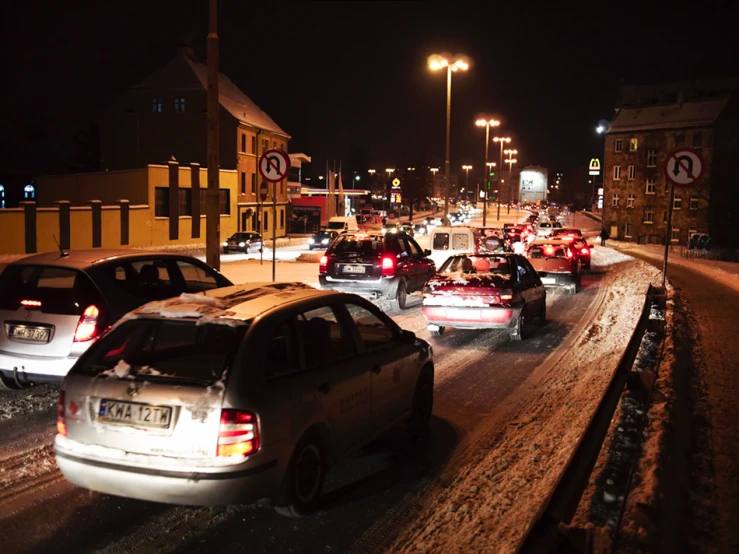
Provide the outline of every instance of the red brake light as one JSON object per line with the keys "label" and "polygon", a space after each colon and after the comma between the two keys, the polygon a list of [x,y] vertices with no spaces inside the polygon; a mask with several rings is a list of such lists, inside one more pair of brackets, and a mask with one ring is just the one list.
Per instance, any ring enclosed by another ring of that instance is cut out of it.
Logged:
{"label": "red brake light", "polygon": [[58,434],[65,436],[67,435],[67,429],[65,421],[65,392],[61,391],[59,395],[58,404],[57,430]]}
{"label": "red brake light", "polygon": [[321,257],[319,264],[319,273],[326,273],[327,271],[328,257],[324,255],[324,256]]}
{"label": "red brake light", "polygon": [[512,300],[513,296],[512,292],[509,290],[501,290],[500,293],[500,300],[503,301],[508,301]]}
{"label": "red brake light", "polygon": [[41,301],[35,300],[27,300],[23,299],[25,300],[21,300],[20,304],[23,306],[28,307],[41,307],[42,305]]}
{"label": "red brake light", "polygon": [[571,249],[568,248],[567,251],[567,258],[573,258],[573,254]]}
{"label": "red brake light", "polygon": [[101,334],[101,321],[99,309],[94,305],[89,305],[84,311],[77,325],[74,337],[74,342],[85,342],[93,339],[97,337]]}
{"label": "red brake light", "polygon": [[395,274],[395,268],[396,260],[392,257],[382,257],[382,275],[384,276],[393,277]]}
{"label": "red brake light", "polygon": [[218,440],[217,455],[221,457],[237,455],[247,455],[259,449],[259,439],[258,424],[255,415],[249,412],[230,409],[223,409],[221,415],[221,419]]}
{"label": "red brake light", "polygon": [[589,253],[589,249],[584,247],[581,249],[581,253],[583,254],[587,254]]}
{"label": "red brake light", "polygon": [[545,249],[545,253],[548,255],[553,255],[554,253],[554,248],[551,246],[547,246]]}

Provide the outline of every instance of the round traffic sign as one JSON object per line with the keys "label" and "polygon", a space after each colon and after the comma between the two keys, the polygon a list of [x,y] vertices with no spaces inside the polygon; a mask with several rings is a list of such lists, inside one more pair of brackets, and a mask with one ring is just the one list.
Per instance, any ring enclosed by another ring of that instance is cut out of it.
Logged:
{"label": "round traffic sign", "polygon": [[261,201],[263,202],[266,200],[268,193],[268,185],[266,181],[262,181],[259,188],[259,193]]}
{"label": "round traffic sign", "polygon": [[281,181],[287,177],[290,166],[290,161],[287,153],[279,149],[271,149],[264,152],[259,161],[259,171],[263,178],[268,181],[273,182]]}
{"label": "round traffic sign", "polygon": [[698,151],[688,148],[682,147],[676,149],[669,153],[665,161],[664,170],[666,178],[676,186],[692,186],[698,182],[702,177],[705,165],[702,157]]}

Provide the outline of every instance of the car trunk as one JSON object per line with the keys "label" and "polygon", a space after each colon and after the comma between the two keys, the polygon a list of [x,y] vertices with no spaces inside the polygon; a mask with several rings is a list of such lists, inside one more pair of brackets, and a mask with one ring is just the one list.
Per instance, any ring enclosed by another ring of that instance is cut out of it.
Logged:
{"label": "car trunk", "polygon": [[328,253],[327,275],[333,278],[351,280],[379,280],[382,276],[382,250],[380,242],[374,238],[356,240],[356,239],[345,237],[333,244]]}
{"label": "car trunk", "polygon": [[501,295],[511,295],[510,279],[506,276],[493,274],[482,276],[476,276],[460,274],[452,274],[448,276],[438,275],[427,284],[424,293],[424,306],[442,306],[477,307],[499,304],[507,300],[501,301]]}
{"label": "car trunk", "polygon": [[563,245],[536,245],[530,247],[527,254],[528,259],[537,272],[558,273],[572,273],[572,260],[568,255],[568,251]]}
{"label": "car trunk", "polygon": [[88,342],[100,334],[107,324],[107,306],[96,287],[85,273],[74,269],[51,266],[29,266],[13,265],[6,268],[0,280],[0,318],[4,324],[0,337],[0,351],[13,354],[47,357],[68,357],[72,352],[76,337],[78,343]]}

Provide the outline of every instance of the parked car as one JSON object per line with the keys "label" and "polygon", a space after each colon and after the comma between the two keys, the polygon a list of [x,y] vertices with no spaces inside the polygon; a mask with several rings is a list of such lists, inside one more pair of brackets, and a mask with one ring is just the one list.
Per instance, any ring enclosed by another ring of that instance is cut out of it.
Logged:
{"label": "parked car", "polygon": [[254,252],[262,252],[263,246],[263,241],[262,237],[259,233],[251,232],[239,232],[235,233],[225,241],[222,244],[223,253],[229,253],[233,251],[244,252],[242,253],[248,254]]}
{"label": "parked car", "polygon": [[374,305],[355,295],[317,290],[301,283],[251,283],[146,305],[114,327],[80,359],[61,385],[55,443],[56,461],[63,475],[75,485],[108,494],[150,501],[189,505],[229,505],[270,499],[282,514],[297,515],[316,509],[327,472],[335,462],[398,423],[407,423],[414,434],[426,432],[433,408],[434,367],[431,347],[409,331],[405,331]]}
{"label": "parked car", "polygon": [[309,249],[312,250],[315,248],[319,248],[326,249],[333,240],[339,235],[339,231],[325,229],[317,232],[310,238],[308,240]]}
{"label": "parked car", "polygon": [[531,264],[538,273],[543,284],[548,287],[563,288],[574,294],[580,290],[581,284],[581,263],[571,243],[560,239],[550,238],[532,242],[526,252],[526,256]]}
{"label": "parked car", "polygon": [[470,254],[450,257],[441,267],[436,275],[425,284],[422,310],[432,336],[442,335],[447,327],[469,329],[506,329],[512,340],[522,340],[530,329],[530,323],[537,320],[543,324],[546,319],[546,291],[536,271],[524,257],[516,254]]}
{"label": "parked car", "polygon": [[421,249],[412,237],[402,233],[374,234],[344,234],[334,241],[319,262],[319,280],[321,288],[359,293],[373,297],[385,297],[395,302],[400,309],[405,308],[408,293],[422,290],[424,284],[436,271],[436,265],[430,257],[430,251]]}
{"label": "parked car", "polygon": [[0,336],[0,388],[16,388],[31,382],[60,382],[82,353],[113,324],[126,313],[152,300],[160,300],[186,293],[197,293],[233,284],[217,271],[192,257],[175,254],[117,249],[90,249],[36,254],[9,264],[0,277],[0,316],[4,329]]}

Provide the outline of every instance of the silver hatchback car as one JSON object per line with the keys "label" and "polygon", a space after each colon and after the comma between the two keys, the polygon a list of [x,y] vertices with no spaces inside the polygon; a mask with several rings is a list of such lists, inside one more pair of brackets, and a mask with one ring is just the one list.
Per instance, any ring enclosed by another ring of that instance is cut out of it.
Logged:
{"label": "silver hatchback car", "polygon": [[361,447],[398,422],[408,422],[413,432],[426,432],[433,406],[434,366],[431,346],[402,329],[373,304],[353,294],[318,290],[302,284],[249,283],[147,304],[127,315],[81,357],[64,380],[60,393],[55,453],[60,470],[72,483],[95,491],[144,500],[187,505],[224,505],[270,499],[281,513],[292,515],[309,512],[316,507],[326,472],[337,459]]}

